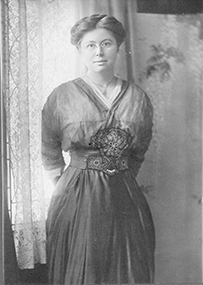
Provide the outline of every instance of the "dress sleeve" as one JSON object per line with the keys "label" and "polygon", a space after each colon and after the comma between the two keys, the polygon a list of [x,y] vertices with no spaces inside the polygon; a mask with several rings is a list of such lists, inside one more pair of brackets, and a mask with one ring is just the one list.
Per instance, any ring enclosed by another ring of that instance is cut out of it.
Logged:
{"label": "dress sleeve", "polygon": [[148,96],[144,93],[144,96],[141,108],[141,113],[142,119],[140,125],[138,136],[138,139],[132,151],[131,155],[132,163],[132,167],[135,175],[136,177],[138,173],[142,163],[144,159],[145,154],[149,147],[151,139],[152,139],[153,116],[153,108],[150,100]]}
{"label": "dress sleeve", "polygon": [[53,92],[48,98],[43,108],[42,113],[42,163],[49,177],[52,181],[56,180],[56,177],[60,176],[63,171],[65,164],[64,159],[62,153],[60,133],[61,128],[57,110],[57,95]]}

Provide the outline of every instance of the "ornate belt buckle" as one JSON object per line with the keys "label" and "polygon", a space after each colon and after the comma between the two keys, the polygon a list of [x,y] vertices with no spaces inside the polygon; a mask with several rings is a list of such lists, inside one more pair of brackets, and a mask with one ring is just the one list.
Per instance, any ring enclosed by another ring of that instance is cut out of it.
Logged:
{"label": "ornate belt buckle", "polygon": [[107,169],[106,168],[105,173],[109,175],[113,175],[117,172],[116,169],[111,169],[113,170],[109,169]]}
{"label": "ornate belt buckle", "polygon": [[103,163],[102,167],[103,172],[109,175],[113,175],[118,172],[118,170],[116,164],[116,160],[115,162],[114,158],[105,156],[103,158]]}

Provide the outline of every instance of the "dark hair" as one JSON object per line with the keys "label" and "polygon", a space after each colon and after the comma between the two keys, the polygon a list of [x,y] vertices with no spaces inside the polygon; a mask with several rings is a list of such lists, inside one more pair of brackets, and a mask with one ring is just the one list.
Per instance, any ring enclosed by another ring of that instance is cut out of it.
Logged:
{"label": "dark hair", "polygon": [[80,20],[72,27],[71,32],[71,43],[76,46],[78,47],[82,38],[84,34],[92,30],[99,28],[103,28],[108,30],[111,31],[114,36],[119,47],[125,39],[126,35],[126,32],[121,23],[115,18],[111,16],[96,14],[95,14],[88,17],[85,17]]}

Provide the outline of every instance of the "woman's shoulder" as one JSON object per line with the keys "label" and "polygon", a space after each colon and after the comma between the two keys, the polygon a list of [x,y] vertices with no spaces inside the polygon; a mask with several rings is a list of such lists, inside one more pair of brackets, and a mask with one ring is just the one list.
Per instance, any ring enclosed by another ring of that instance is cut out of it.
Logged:
{"label": "woman's shoulder", "polygon": [[64,82],[55,87],[47,97],[45,103],[43,107],[47,106],[47,108],[52,109],[52,110],[57,109],[58,106],[64,104],[64,102],[70,102],[72,97],[73,98],[75,98],[71,95],[73,94],[74,83],[73,85],[73,80],[69,80],[71,81]]}
{"label": "woman's shoulder", "polygon": [[69,80],[71,81],[64,82],[59,85],[53,89],[49,96],[48,95],[48,99],[52,101],[52,100],[63,99],[64,95],[67,98],[69,94],[71,94],[74,90],[75,92],[75,86],[74,81],[76,80]]}
{"label": "woman's shoulder", "polygon": [[147,93],[140,85],[133,82],[128,82],[129,88],[131,95],[131,102],[135,102],[136,105],[137,103],[144,108],[150,109],[154,108],[152,106],[151,100]]}
{"label": "woman's shoulder", "polygon": [[145,96],[143,97],[147,96],[147,94],[142,87],[138,84],[133,82],[129,82],[129,84],[134,92],[138,93],[139,94],[141,95],[139,96]]}
{"label": "woman's shoulder", "polygon": [[136,97],[137,99],[141,99],[146,100],[144,99],[149,99],[149,98],[146,92],[139,84],[135,83],[132,81],[122,80],[123,82],[123,86],[126,86],[130,93],[131,91],[132,97]]}
{"label": "woman's shoulder", "polygon": [[50,95],[55,96],[53,95],[52,94],[55,94],[56,97],[57,94],[63,94],[64,92],[66,93],[70,88],[70,90],[74,87],[74,83],[75,79],[74,80],[70,80],[66,82],[61,83],[61,84],[54,88],[51,94]]}

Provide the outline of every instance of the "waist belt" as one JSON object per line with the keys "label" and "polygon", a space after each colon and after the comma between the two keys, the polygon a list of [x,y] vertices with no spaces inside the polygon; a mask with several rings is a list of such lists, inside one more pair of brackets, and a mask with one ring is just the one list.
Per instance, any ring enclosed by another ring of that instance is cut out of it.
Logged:
{"label": "waist belt", "polygon": [[101,155],[99,151],[74,151],[70,153],[71,157],[70,166],[82,169],[91,169],[101,171],[109,175],[113,175],[121,171],[123,171],[129,168],[128,166],[128,162],[129,162],[128,156],[122,155],[121,157],[117,158],[114,157]]}

